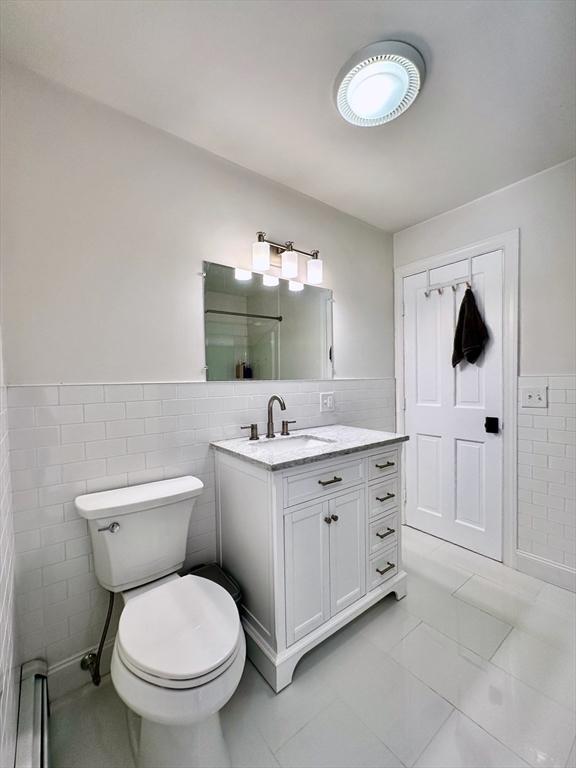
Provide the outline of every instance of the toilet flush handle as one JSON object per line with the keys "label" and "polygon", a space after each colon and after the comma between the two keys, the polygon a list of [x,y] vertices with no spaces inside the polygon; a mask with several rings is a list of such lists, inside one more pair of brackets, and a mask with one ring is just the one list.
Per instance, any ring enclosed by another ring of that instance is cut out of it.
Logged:
{"label": "toilet flush handle", "polygon": [[98,532],[104,532],[117,533],[120,529],[120,525],[119,523],[114,521],[107,526],[101,528],[97,528]]}

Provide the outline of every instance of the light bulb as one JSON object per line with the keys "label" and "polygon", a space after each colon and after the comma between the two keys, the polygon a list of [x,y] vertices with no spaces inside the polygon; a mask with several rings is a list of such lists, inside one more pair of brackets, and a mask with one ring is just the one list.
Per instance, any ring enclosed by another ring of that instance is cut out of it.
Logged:
{"label": "light bulb", "polygon": [[304,290],[304,284],[298,281],[290,280],[289,279],[289,284],[288,286],[290,291],[295,292],[300,292]]}
{"label": "light bulb", "polygon": [[250,281],[252,278],[252,272],[249,270],[239,268],[235,268],[235,279],[239,281]]}
{"label": "light bulb", "polygon": [[267,271],[270,267],[270,245],[266,242],[258,241],[253,243],[252,248],[252,269],[259,271]]}
{"label": "light bulb", "polygon": [[298,253],[292,250],[287,250],[282,253],[282,278],[293,278],[298,276]]}
{"label": "light bulb", "polygon": [[316,258],[314,259],[310,259],[307,264],[307,282],[313,285],[318,285],[322,284],[323,278],[323,260]]}
{"label": "light bulb", "polygon": [[279,285],[279,278],[273,275],[265,274],[261,276],[262,278],[263,285],[267,287],[275,287]]}

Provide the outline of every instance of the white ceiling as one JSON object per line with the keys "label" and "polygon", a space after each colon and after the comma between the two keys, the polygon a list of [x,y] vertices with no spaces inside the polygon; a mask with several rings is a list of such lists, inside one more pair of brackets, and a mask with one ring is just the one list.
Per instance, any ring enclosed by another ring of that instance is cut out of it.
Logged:
{"label": "white ceiling", "polygon": [[[575,99],[575,4],[570,0],[291,0],[119,0],[3,0],[1,40],[5,56],[67,86],[384,229],[394,232],[551,166],[574,155]],[[332,100],[333,81],[340,67],[358,48],[382,39],[402,39],[420,48],[429,71],[422,95],[405,115],[391,123],[371,130],[350,126],[339,117]]]}

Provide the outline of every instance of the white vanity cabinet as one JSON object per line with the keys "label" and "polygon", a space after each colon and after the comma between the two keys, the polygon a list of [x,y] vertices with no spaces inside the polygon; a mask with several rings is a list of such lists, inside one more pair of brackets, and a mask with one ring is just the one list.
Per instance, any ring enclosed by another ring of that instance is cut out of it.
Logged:
{"label": "white vanity cabinet", "polygon": [[323,624],[330,618],[363,596],[366,591],[365,511],[364,488],[341,493],[330,500],[314,502],[298,507],[284,516],[284,528],[286,617],[286,637],[289,646]]}
{"label": "white vanity cabinet", "polygon": [[[216,450],[217,512],[220,563],[239,581],[243,596],[241,612],[248,643],[248,655],[277,692],[289,684],[296,664],[305,653],[389,593],[394,592],[399,600],[406,593],[406,575],[402,570],[400,560],[400,492],[402,436],[389,435],[388,444],[328,458],[313,457],[286,468],[275,469],[227,450]],[[239,442],[240,447],[250,455],[249,448]],[[254,456],[262,448],[253,448]]]}

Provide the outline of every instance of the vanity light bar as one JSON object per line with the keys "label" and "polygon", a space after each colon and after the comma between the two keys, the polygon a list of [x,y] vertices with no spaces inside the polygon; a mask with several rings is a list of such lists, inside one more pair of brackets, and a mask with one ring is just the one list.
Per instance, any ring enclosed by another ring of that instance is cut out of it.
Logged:
{"label": "vanity light bar", "polygon": [[252,247],[252,263],[253,269],[264,272],[270,269],[270,248],[274,249],[282,258],[282,276],[289,279],[298,277],[298,253],[310,259],[307,265],[307,281],[312,284],[317,285],[321,284],[323,279],[323,262],[319,257],[319,250],[308,251],[295,247],[293,241],[287,241],[283,244],[267,239],[265,231],[258,231],[257,240]]}

